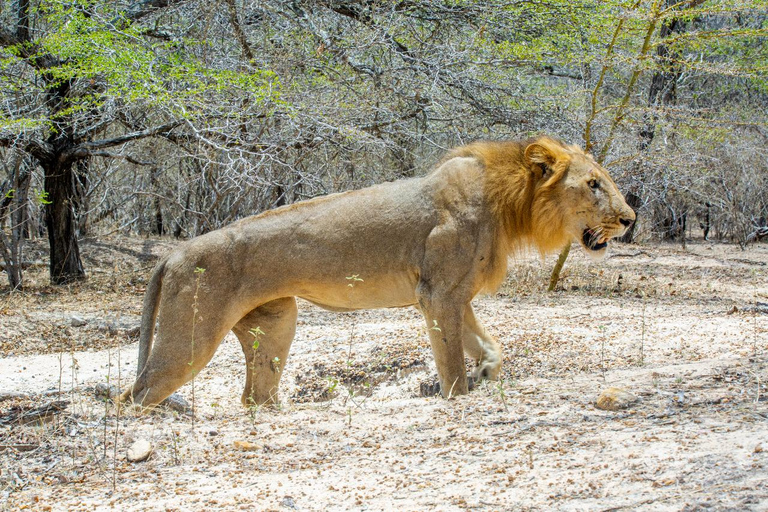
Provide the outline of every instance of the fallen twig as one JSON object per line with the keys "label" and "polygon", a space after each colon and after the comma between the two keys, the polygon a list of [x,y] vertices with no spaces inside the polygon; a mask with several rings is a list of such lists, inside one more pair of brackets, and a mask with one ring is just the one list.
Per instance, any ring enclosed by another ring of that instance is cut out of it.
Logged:
{"label": "fallen twig", "polygon": [[18,408],[11,409],[10,412],[0,419],[0,424],[21,424],[23,425],[35,423],[42,423],[47,421],[56,414],[66,409],[70,402],[63,400],[51,402],[37,408],[25,411]]}

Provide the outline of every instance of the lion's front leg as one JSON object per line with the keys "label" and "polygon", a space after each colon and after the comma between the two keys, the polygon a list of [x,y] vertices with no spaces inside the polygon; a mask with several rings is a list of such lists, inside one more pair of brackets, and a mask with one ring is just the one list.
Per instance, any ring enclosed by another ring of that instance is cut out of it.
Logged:
{"label": "lion's front leg", "polygon": [[446,298],[441,299],[430,294],[421,293],[419,299],[420,308],[425,317],[432,349],[438,373],[441,394],[446,398],[469,393],[468,382],[464,360],[464,353],[462,337],[463,325],[463,311],[465,304],[457,304]]}

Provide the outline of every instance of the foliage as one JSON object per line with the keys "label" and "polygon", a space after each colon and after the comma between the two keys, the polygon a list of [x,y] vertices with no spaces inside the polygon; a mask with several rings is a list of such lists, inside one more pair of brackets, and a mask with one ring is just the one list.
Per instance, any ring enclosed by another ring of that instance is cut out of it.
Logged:
{"label": "foliage", "polygon": [[[696,234],[694,218],[705,210],[712,235],[740,240],[768,216],[768,202],[762,184],[768,171],[759,154],[766,141],[768,11],[765,0],[640,0],[520,2],[407,0],[398,3],[351,0],[282,2],[277,0],[222,0],[215,2],[161,0],[106,2],[100,0],[42,1],[29,7],[28,38],[19,31],[23,1],[6,1],[0,14],[0,149],[6,167],[19,153],[34,157],[41,167],[55,149],[63,162],[84,162],[77,170],[81,196],[74,201],[80,233],[91,224],[99,230],[168,233],[183,237],[203,233],[248,214],[317,195],[425,172],[446,148],[475,139],[521,137],[544,131],[589,147],[610,167],[621,187],[640,198],[638,237],[679,237],[682,218],[688,236]],[[42,190],[44,180],[38,166],[31,185]]]}

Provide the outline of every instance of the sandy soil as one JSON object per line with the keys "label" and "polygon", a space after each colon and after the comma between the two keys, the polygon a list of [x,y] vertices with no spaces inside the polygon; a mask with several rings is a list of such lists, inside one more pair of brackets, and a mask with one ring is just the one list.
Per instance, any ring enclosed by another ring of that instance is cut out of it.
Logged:
{"label": "sandy soil", "polygon": [[[618,246],[603,264],[588,263],[577,251],[569,262],[559,292],[543,291],[551,261],[518,260],[498,295],[476,300],[477,314],[505,348],[503,380],[479,385],[470,395],[451,400],[419,396],[420,382],[433,380],[435,373],[423,322],[415,310],[390,310],[335,314],[301,303],[298,333],[284,371],[281,407],[245,410],[238,402],[244,380],[244,360],[236,339],[228,335],[210,365],[179,393],[194,406],[194,416],[167,409],[138,417],[97,396],[96,386],[128,384],[135,370],[137,329],[143,291],[154,259],[174,244],[169,241],[89,240],[83,249],[91,276],[86,283],[61,289],[45,285],[45,268],[31,268],[26,292],[0,295],[0,510],[735,510],[768,510],[768,246],[758,244],[747,249],[703,242],[686,246]],[[610,387],[622,387],[639,399],[627,408],[609,412],[594,407],[599,394]],[[146,462],[127,462],[127,448],[138,439],[148,440],[155,449]],[[21,425],[22,413],[64,399],[67,408]]]}

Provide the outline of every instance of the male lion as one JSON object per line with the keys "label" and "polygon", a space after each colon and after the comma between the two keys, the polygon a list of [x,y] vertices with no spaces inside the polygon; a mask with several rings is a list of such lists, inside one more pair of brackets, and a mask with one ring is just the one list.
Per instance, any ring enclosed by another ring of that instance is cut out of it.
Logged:
{"label": "male lion", "polygon": [[[143,306],[137,380],[121,397],[144,407],[156,405],[189,380],[209,362],[227,331],[235,331],[245,355],[247,370],[243,404],[273,403],[296,329],[296,296],[333,311],[373,308],[416,306],[425,316],[443,397],[468,393],[464,351],[478,363],[472,377],[496,379],[502,362],[499,344],[475,318],[470,302],[479,291],[494,291],[505,277],[509,253],[531,246],[546,254],[578,238],[589,255],[602,255],[610,238],[622,235],[636,217],[605,170],[579,148],[542,136],[522,142],[479,142],[452,151],[430,175],[304,201],[244,219],[181,244],[158,263],[148,285]],[[158,336],[152,348],[153,330],[159,316]],[[254,332],[258,333],[258,346],[254,348]]]}

